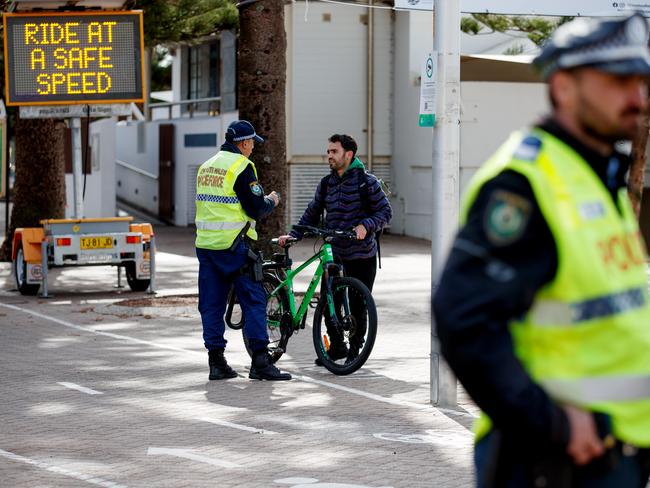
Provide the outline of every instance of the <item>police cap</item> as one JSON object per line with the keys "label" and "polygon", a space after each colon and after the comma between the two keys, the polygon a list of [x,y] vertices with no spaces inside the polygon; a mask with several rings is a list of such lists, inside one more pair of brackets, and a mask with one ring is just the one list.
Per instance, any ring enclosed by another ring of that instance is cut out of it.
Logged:
{"label": "police cap", "polygon": [[555,71],[578,67],[589,66],[602,71],[622,75],[650,75],[650,52],[648,48],[649,29],[645,19],[639,12],[626,17],[611,19],[580,17],[560,26],[543,47],[541,52],[533,61],[534,66],[541,71],[546,80]]}

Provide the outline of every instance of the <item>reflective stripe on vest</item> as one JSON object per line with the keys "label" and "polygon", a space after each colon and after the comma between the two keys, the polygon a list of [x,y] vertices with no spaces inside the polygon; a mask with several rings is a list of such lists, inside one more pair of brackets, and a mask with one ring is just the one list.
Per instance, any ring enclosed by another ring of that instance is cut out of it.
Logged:
{"label": "reflective stripe on vest", "polygon": [[531,319],[537,326],[571,326],[598,318],[602,318],[633,310],[648,305],[648,298],[644,288],[634,288],[623,292],[611,294],[578,302],[568,303],[546,300],[541,300],[534,304],[530,312]]}
{"label": "reflective stripe on vest", "polygon": [[540,380],[545,390],[549,392],[554,399],[561,402],[573,404],[613,402],[622,402],[646,399],[650,397],[650,375],[642,376],[624,376],[606,377],[554,380],[550,379]]}
{"label": "reflective stripe on vest", "polygon": [[[195,221],[196,228],[200,230],[240,230],[244,228],[246,222],[224,222],[202,221]],[[255,228],[256,223],[251,221],[251,228]]]}
{"label": "reflective stripe on vest", "polygon": [[[504,171],[515,171],[527,179],[556,245],[558,265],[554,278],[536,292],[530,309],[523,318],[512,319],[509,326],[516,356],[532,379],[544,388],[555,401],[609,414],[615,436],[622,441],[641,447],[650,447],[650,303],[645,250],[639,236],[638,224],[625,188],[621,188],[615,201],[586,161],[571,148],[552,135],[536,129],[528,135],[514,134],[475,175],[465,193],[461,213],[462,220],[466,220],[470,208],[485,183]],[[477,439],[489,431],[492,422],[483,414],[477,424]]]}
{"label": "reflective stripe on vest", "polygon": [[239,204],[239,198],[237,197],[222,196],[206,194],[197,194],[195,200],[200,201],[217,203],[230,204]]}

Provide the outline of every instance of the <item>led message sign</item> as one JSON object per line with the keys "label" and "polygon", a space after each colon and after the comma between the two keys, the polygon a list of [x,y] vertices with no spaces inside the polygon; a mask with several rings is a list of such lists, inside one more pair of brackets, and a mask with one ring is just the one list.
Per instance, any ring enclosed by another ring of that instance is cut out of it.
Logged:
{"label": "led message sign", "polygon": [[104,12],[90,13],[4,14],[4,46],[7,89],[7,105],[35,105],[96,103],[143,102],[143,41],[141,12]]}

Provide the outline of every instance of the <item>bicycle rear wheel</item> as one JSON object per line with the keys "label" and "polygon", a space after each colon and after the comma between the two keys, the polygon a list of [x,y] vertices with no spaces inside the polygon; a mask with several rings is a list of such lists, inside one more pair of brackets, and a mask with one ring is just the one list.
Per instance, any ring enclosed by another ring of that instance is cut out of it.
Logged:
{"label": "bicycle rear wheel", "polygon": [[[273,291],[281,282],[278,277],[271,273],[264,273],[263,280],[263,284],[267,297],[266,317],[267,331],[269,338],[268,350],[271,359],[274,364],[283,354],[285,349],[281,346],[283,336],[291,333],[289,297],[285,288],[280,289],[274,296],[270,296]],[[249,345],[248,341],[242,330],[245,347],[250,357],[253,358],[253,352]]]}
{"label": "bicycle rear wheel", "polygon": [[313,326],[313,340],[316,354],[326,368],[331,372],[338,375],[347,375],[353,373],[365,364],[373,348],[377,330],[377,315],[374,300],[370,292],[362,282],[355,278],[346,277],[335,279],[332,284],[332,298],[338,326],[332,323],[326,297],[322,296],[315,311]]}

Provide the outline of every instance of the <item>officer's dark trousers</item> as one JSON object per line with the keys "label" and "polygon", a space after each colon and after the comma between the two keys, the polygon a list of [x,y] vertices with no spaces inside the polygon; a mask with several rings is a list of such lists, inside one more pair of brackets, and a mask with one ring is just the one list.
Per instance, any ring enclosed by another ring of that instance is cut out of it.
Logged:
{"label": "officer's dark trousers", "polygon": [[262,350],[268,345],[268,338],[266,326],[266,295],[262,284],[254,281],[246,274],[242,274],[238,271],[246,264],[247,256],[247,250],[245,242],[241,242],[234,251],[223,250],[219,251],[196,248],[196,252],[199,263],[199,309],[202,320],[204,345],[209,350],[225,347],[226,343],[224,336],[225,325],[224,320],[228,293],[233,282],[244,316],[244,333],[248,339],[253,350]]}
{"label": "officer's dark trousers", "polygon": [[[545,462],[541,469],[533,467],[529,454],[534,448],[534,440],[530,439],[514,449],[512,445],[497,456],[492,450],[494,442],[494,433],[490,433],[475,446],[475,462],[477,473],[477,488],[533,488],[537,486],[543,486],[559,488],[645,488],[650,474],[650,452],[645,449],[631,455],[624,455],[620,446],[615,447],[616,453],[616,462],[604,469],[595,462],[585,468],[574,468],[561,452],[555,459],[559,462]],[[548,471],[556,471],[542,482],[539,477]],[[497,469],[496,464],[498,462],[498,475],[493,476]],[[492,482],[485,483],[486,477]],[[567,469],[563,466],[568,462]]]}

